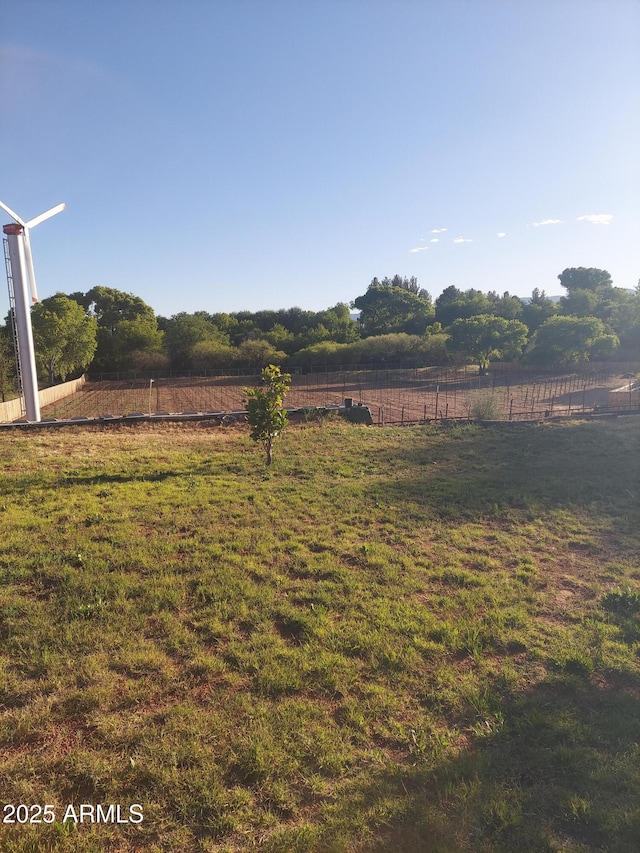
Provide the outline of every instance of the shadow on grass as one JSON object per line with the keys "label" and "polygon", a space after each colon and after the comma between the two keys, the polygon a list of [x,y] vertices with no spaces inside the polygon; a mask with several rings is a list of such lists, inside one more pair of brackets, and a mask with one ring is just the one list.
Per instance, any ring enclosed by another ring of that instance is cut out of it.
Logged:
{"label": "shadow on grass", "polygon": [[177,480],[192,482],[195,478],[208,477],[214,474],[221,475],[239,473],[240,466],[231,464],[227,466],[207,464],[191,465],[187,468],[176,468],[154,471],[144,465],[138,468],[110,473],[92,470],[86,473],[68,474],[54,474],[37,472],[4,478],[0,476],[0,495],[5,496],[26,494],[33,489],[54,491],[75,486],[94,487],[131,483],[156,483]]}
{"label": "shadow on grass", "polygon": [[[403,471],[412,468],[412,476],[391,478],[372,487],[375,498],[392,502],[416,503],[445,518],[466,518],[498,514],[510,509],[539,511],[599,502],[616,515],[628,513],[637,518],[640,476],[639,420],[621,418],[615,424],[599,422],[582,422],[567,424],[525,425],[480,427],[475,425],[453,426],[447,430],[443,441],[408,442],[396,451],[397,469]],[[426,426],[425,430],[432,438],[434,429]]]}
{"label": "shadow on grass", "polygon": [[[426,759],[383,779],[355,796],[373,818],[391,801],[404,802],[399,813],[376,843],[355,848],[372,853],[454,853],[488,851],[613,851],[635,853],[640,849],[640,682],[621,676],[617,684],[598,687],[575,676],[564,676],[562,680],[546,680],[530,693],[501,703],[501,730],[477,738],[469,748],[452,760],[439,763]],[[349,797],[344,808],[353,807]],[[325,849],[334,849],[330,840]]]}

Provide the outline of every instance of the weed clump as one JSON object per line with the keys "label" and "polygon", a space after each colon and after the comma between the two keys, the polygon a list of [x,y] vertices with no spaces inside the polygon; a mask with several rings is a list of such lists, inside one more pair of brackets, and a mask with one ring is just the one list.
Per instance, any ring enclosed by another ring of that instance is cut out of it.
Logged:
{"label": "weed clump", "polygon": [[498,420],[501,413],[501,408],[498,396],[494,391],[479,391],[469,396],[466,402],[469,417],[475,420],[484,421]]}

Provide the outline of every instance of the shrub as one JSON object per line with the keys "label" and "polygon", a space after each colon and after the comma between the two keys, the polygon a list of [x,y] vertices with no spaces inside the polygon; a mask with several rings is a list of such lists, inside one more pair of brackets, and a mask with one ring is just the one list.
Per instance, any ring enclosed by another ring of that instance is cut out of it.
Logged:
{"label": "shrub", "polygon": [[474,393],[467,398],[466,404],[470,417],[479,421],[487,421],[499,419],[501,411],[498,395],[492,391],[482,391]]}

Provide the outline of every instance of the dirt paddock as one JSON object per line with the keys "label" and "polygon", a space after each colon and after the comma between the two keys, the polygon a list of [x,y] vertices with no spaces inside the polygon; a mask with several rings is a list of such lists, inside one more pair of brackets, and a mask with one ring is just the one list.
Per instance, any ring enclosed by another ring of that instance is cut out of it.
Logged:
{"label": "dirt paddock", "polygon": [[[294,373],[286,403],[289,408],[341,406],[346,399],[369,406],[375,423],[406,423],[427,420],[473,417],[479,409],[489,410],[495,419],[530,419],[592,411],[595,407],[612,405],[611,391],[624,383],[623,374],[606,367],[578,373],[535,374],[495,368],[482,377],[475,367],[454,368],[426,368],[369,370],[340,370],[306,374]],[[42,418],[99,417],[109,415],[238,411],[244,408],[244,387],[258,385],[260,376],[255,372],[238,376],[108,379],[88,382],[80,391],[43,409]],[[626,399],[622,394],[616,407],[624,408]]]}

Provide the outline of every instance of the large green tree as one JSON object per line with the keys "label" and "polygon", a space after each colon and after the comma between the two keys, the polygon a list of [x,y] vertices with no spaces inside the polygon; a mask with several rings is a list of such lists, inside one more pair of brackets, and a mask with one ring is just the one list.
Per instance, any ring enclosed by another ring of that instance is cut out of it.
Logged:
{"label": "large green tree", "polygon": [[202,311],[193,313],[181,312],[162,322],[164,333],[164,345],[171,362],[172,367],[179,369],[191,368],[194,364],[193,359],[194,346],[207,342],[214,342],[220,346],[228,346],[230,342],[229,335],[221,330],[209,313]]}
{"label": "large green tree", "polygon": [[[143,352],[158,353],[158,335],[157,319],[152,308],[137,296],[104,286],[97,286],[84,293],[73,293],[70,297],[84,307],[88,315],[95,318],[97,322],[97,347],[92,367],[97,371],[109,372],[133,367],[129,354]],[[121,322],[134,323],[134,328],[124,328],[118,332]]]}
{"label": "large green tree", "polygon": [[141,369],[154,369],[166,367],[168,361],[163,352],[163,333],[158,329],[155,317],[142,315],[132,319],[121,320],[117,325],[113,334],[110,339],[111,356],[113,365],[116,370]]}
{"label": "large green tree", "polygon": [[434,311],[429,295],[421,289],[417,294],[412,288],[394,284],[392,279],[381,282],[374,278],[366,293],[356,298],[352,306],[360,310],[359,322],[366,336],[404,332],[410,334],[423,334],[428,324],[433,321]]}
{"label": "large green tree", "polygon": [[608,271],[597,268],[589,268],[580,267],[576,268],[566,268],[558,277],[562,285],[569,292],[577,290],[587,290],[592,292],[601,293],[609,289],[612,285],[612,281],[611,276]]}
{"label": "large green tree", "polygon": [[495,291],[491,291],[486,295],[490,303],[490,313],[508,320],[515,319],[522,319],[523,307],[523,303],[517,296],[513,296],[506,290],[501,296]]}
{"label": "large green tree", "polygon": [[531,334],[537,330],[545,321],[558,312],[559,308],[557,304],[547,296],[544,290],[540,291],[538,288],[534,288],[530,300],[523,305],[522,314],[520,318],[528,328]]}
{"label": "large green tree", "polygon": [[451,351],[464,355],[477,363],[480,369],[480,374],[484,375],[491,359],[500,358],[512,359],[518,356],[526,343],[528,331],[526,326],[518,320],[508,320],[494,315],[483,314],[467,318],[460,318],[454,321],[446,331],[449,335],[448,346]]}
{"label": "large green tree", "polygon": [[472,288],[465,291],[461,291],[451,285],[444,290],[436,300],[435,307],[435,320],[445,327],[449,326],[457,319],[469,318],[481,314],[497,314],[493,309],[493,304],[491,299],[480,291]]}
{"label": "large green tree", "polygon": [[37,367],[39,371],[47,375],[50,385],[59,377],[63,382],[70,374],[89,367],[97,346],[97,321],[95,317],[90,317],[76,301],[58,293],[35,304],[32,309],[32,324]]}
{"label": "large green tree", "polygon": [[615,350],[619,342],[617,336],[611,332],[599,318],[556,315],[547,320],[534,334],[527,355],[527,361],[536,364],[547,364],[570,365],[596,358],[604,358],[610,356]]}

